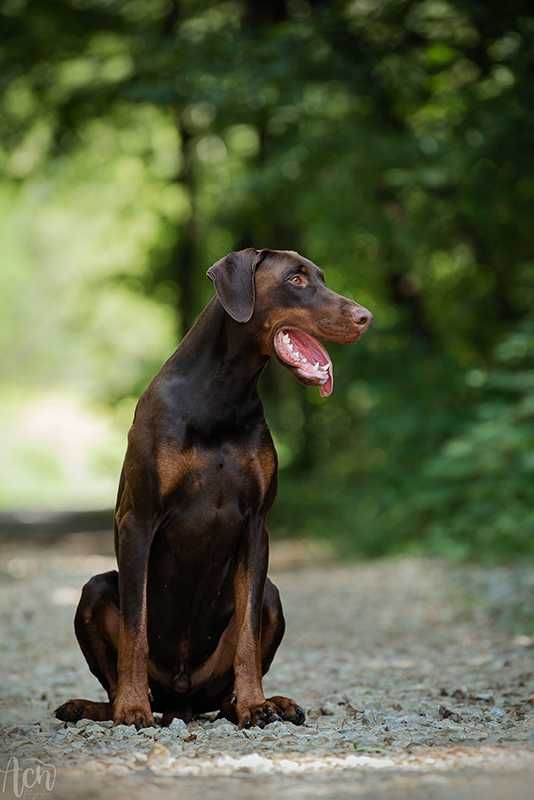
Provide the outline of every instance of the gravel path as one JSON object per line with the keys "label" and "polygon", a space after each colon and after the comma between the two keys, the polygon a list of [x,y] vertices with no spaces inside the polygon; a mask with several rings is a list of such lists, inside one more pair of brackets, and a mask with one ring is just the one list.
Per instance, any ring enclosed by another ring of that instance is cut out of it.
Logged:
{"label": "gravel path", "polygon": [[227,721],[198,720],[187,726],[177,720],[169,730],[157,727],[137,732],[132,728],[87,722],[67,726],[50,718],[50,710],[70,697],[102,698],[102,691],[87,669],[73,637],[72,617],[82,583],[93,573],[112,568],[112,558],[81,551],[79,544],[51,547],[1,545],[1,603],[2,681],[1,685],[2,765],[0,788],[9,797],[39,760],[55,771],[55,786],[48,793],[43,775],[34,787],[25,789],[24,797],[59,797],[168,798],[183,790],[191,797],[263,797],[270,790],[279,796],[420,798],[530,798],[534,796],[534,641],[523,629],[513,631],[504,612],[518,604],[517,587],[531,596],[534,585],[534,571],[484,570],[450,568],[438,562],[399,560],[345,567],[329,563],[305,564],[274,548],[274,577],[280,588],[288,622],[287,635],[265,684],[268,694],[284,693],[295,698],[307,710],[307,724],[300,728],[276,722],[263,730],[239,731]]}

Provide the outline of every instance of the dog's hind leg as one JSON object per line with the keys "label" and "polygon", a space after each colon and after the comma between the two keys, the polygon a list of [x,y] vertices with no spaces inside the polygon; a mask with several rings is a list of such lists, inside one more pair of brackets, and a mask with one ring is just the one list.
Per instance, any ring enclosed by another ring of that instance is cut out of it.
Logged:
{"label": "dog's hind leg", "polygon": [[83,588],[81,598],[76,612],[74,625],[77,639],[91,671],[99,681],[108,694],[109,702],[97,702],[81,699],[70,700],[56,709],[55,716],[59,719],[73,722],[83,718],[99,721],[112,719],[112,706],[117,684],[117,648],[119,616],[118,574],[115,570],[92,577]]}

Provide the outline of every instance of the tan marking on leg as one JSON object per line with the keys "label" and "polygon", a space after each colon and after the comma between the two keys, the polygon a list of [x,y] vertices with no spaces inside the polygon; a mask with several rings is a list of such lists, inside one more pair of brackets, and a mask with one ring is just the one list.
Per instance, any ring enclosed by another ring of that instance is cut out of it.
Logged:
{"label": "tan marking on leg", "polygon": [[259,620],[259,627],[255,631],[253,614],[251,608],[251,585],[249,568],[241,563],[237,568],[234,580],[235,592],[235,607],[236,625],[239,626],[234,661],[236,708],[239,720],[242,726],[244,717],[248,714],[248,710],[265,702],[262,684],[261,655],[261,612]]}

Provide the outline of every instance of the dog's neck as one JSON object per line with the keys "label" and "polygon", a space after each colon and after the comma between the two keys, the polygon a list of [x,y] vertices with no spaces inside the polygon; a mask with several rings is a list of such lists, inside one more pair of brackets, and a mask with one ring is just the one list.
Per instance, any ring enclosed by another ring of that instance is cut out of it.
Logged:
{"label": "dog's neck", "polygon": [[203,386],[206,395],[216,390],[219,403],[227,404],[244,402],[257,398],[257,383],[260,375],[269,358],[261,353],[256,335],[247,325],[235,322],[224,310],[215,296],[205,307],[182,341],[178,349],[169,362],[180,372],[185,372]]}

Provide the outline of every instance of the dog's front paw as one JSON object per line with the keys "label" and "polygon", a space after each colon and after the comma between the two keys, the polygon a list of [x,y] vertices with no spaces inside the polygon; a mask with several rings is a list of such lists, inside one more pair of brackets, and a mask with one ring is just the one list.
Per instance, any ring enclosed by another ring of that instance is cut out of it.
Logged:
{"label": "dog's front paw", "polygon": [[266,700],[254,706],[242,707],[236,706],[236,713],[237,723],[240,728],[258,727],[262,728],[271,723],[282,719],[276,706],[270,700]]}
{"label": "dog's front paw", "polygon": [[282,696],[276,696],[269,698],[268,702],[272,703],[276,708],[281,719],[284,721],[290,722],[297,726],[302,725],[305,721],[305,714],[304,710],[289,698]]}
{"label": "dog's front paw", "polygon": [[143,698],[133,695],[124,697],[118,695],[113,706],[113,721],[115,725],[123,724],[126,725],[133,725],[138,729],[154,726],[154,720],[148,697]]}

